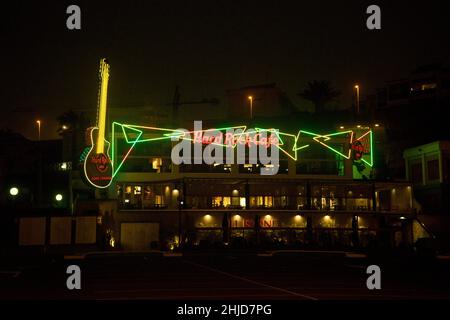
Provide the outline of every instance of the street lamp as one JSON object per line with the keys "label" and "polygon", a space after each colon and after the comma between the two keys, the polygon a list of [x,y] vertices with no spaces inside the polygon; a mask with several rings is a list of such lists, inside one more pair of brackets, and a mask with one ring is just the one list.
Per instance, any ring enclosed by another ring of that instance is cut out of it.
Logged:
{"label": "street lamp", "polygon": [[182,201],[180,201],[179,196],[179,190],[176,188],[175,187],[172,191],[172,196],[175,197],[178,211],[178,248],[181,248],[182,240],[182,227],[181,225],[182,219],[181,215]]}
{"label": "street lamp", "polygon": [[55,197],[56,201],[60,202],[61,200],[62,202],[63,196],[61,194],[57,194]]}
{"label": "street lamp", "polygon": [[16,187],[11,187],[9,191],[9,192],[12,197],[12,206],[15,210],[15,204],[16,198],[19,193],[19,189]]}
{"label": "street lamp", "polygon": [[16,187],[11,187],[9,191],[9,192],[12,197],[12,204],[13,208],[15,208],[15,204],[16,198],[17,197],[19,193],[19,189]]}
{"label": "street lamp", "polygon": [[41,138],[41,122],[42,121],[38,120],[36,122],[38,126],[38,139],[40,142]]}
{"label": "street lamp", "polygon": [[356,110],[357,112],[355,113],[359,114],[360,110],[359,99],[360,101],[359,94],[359,85],[355,85],[354,87],[356,90]]}
{"label": "street lamp", "polygon": [[252,96],[248,96],[248,100],[250,101],[250,119],[252,119],[252,110],[253,98]]}
{"label": "street lamp", "polygon": [[9,191],[10,195],[14,197],[18,195],[19,193],[19,189],[16,187],[11,187]]}

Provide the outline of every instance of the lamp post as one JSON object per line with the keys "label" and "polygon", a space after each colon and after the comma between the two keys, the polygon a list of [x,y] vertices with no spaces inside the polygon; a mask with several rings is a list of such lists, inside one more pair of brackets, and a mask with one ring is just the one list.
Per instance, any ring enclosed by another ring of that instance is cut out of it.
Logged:
{"label": "lamp post", "polygon": [[13,210],[15,210],[16,200],[16,198],[19,194],[19,189],[16,187],[14,186],[9,189],[9,193],[12,198],[12,206]]}
{"label": "lamp post", "polygon": [[356,90],[356,114],[359,115],[360,111],[360,107],[359,102],[360,98],[359,97],[359,85],[355,85],[354,87]]}
{"label": "lamp post", "polygon": [[11,188],[10,188],[9,192],[11,196],[15,197],[16,196],[19,194],[19,189],[17,187],[13,187]]}
{"label": "lamp post", "polygon": [[[41,205],[42,195],[42,160],[41,147],[39,142],[38,147],[38,174],[38,204]],[[36,120],[36,122],[38,126],[38,140],[40,143],[41,137],[41,120]]]}
{"label": "lamp post", "polygon": [[176,195],[176,201],[175,199],[178,209],[178,247],[181,248],[182,227],[181,226],[181,209],[182,203],[180,200],[179,194],[179,190],[176,188],[174,188],[172,192],[172,196],[175,195]]}
{"label": "lamp post", "polygon": [[252,96],[248,96],[248,100],[250,101],[250,119],[252,119],[252,112],[253,114],[252,110],[253,98]]}
{"label": "lamp post", "polygon": [[42,121],[38,120],[36,122],[38,126],[38,139],[40,142],[41,138],[41,122]]}

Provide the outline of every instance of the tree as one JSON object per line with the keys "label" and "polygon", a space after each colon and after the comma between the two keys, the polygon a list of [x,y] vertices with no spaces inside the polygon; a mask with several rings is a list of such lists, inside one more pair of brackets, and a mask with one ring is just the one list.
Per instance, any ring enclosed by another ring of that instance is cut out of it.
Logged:
{"label": "tree", "polygon": [[322,113],[326,104],[331,101],[338,97],[341,93],[333,88],[329,81],[321,80],[315,80],[307,83],[306,88],[302,92],[298,93],[299,96],[305,99],[310,101],[314,104],[316,113]]}
{"label": "tree", "polygon": [[85,131],[88,126],[88,122],[83,113],[78,113],[71,110],[65,112],[57,117],[57,120],[59,124],[58,131],[59,135],[63,137],[63,143],[68,146],[64,149],[69,153],[65,155],[66,160],[74,161],[75,162],[78,158],[82,151],[85,146]]}
{"label": "tree", "polygon": [[77,130],[79,125],[80,119],[79,115],[72,110],[70,110],[66,112],[57,117],[58,123],[59,123],[58,132],[61,136],[66,130],[72,131]]}

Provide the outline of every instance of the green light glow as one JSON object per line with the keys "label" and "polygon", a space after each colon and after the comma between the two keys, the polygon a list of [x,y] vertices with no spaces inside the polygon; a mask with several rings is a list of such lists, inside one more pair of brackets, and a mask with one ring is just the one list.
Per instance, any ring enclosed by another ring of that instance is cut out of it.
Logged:
{"label": "green light glow", "polygon": [[[112,179],[114,178],[120,169],[137,142],[142,134],[142,132],[139,132],[137,137],[135,141],[131,142],[128,142],[128,141],[125,134],[125,138],[128,144],[132,144],[129,149],[125,156],[123,158],[121,162],[117,165],[116,162],[115,146],[116,142],[115,135],[115,126],[118,125],[122,127],[122,132],[123,130],[123,125],[119,123],[115,122],[113,122],[112,129],[112,154],[111,161],[113,169]],[[138,129],[133,129],[136,130]]]}
{"label": "green light glow", "polygon": [[[350,147],[352,143],[353,137],[353,131],[349,130],[349,131],[338,132],[314,137],[313,140],[314,140],[329,149],[343,157],[347,159],[350,159],[351,155],[351,149]],[[319,140],[319,139],[324,138],[324,141],[328,141],[332,139],[329,137],[340,135],[348,135],[350,132],[350,141],[348,145],[348,150],[347,154],[345,154],[339,151]]]}
{"label": "green light glow", "polygon": [[[295,161],[297,161],[297,151],[298,149],[296,148],[297,142],[298,139],[296,135],[288,133],[281,132],[276,129],[267,129],[257,128],[255,129],[259,132],[268,132],[275,133],[277,136],[280,143],[277,146],[279,150],[280,150],[288,156]],[[281,135],[295,139],[294,140],[293,147],[291,151],[295,152],[292,156],[287,149],[286,151],[285,148],[281,146],[284,146],[285,144],[282,138],[281,139]]]}
{"label": "green light glow", "polygon": [[[189,140],[194,142],[193,133],[202,132],[202,138],[205,132],[235,130],[240,129],[239,133],[233,135],[233,143],[232,147],[235,148],[243,135],[256,132],[269,132],[276,135],[278,139],[277,147],[285,154],[295,161],[298,161],[298,151],[305,149],[311,146],[310,142],[305,141],[304,136],[308,136],[315,142],[321,145],[329,150],[346,159],[350,159],[352,150],[351,147],[352,143],[357,140],[361,141],[365,137],[369,134],[370,152],[370,160],[360,159],[365,163],[373,168],[373,134],[370,129],[358,138],[354,140],[356,133],[352,130],[342,131],[325,134],[320,134],[303,130],[299,130],[297,134],[285,133],[272,128],[269,129],[259,128],[246,132],[247,126],[238,126],[218,128],[184,132],[180,130],[127,124],[123,124],[116,122],[112,122],[112,154],[113,178],[116,176],[122,166],[132,150],[137,143],[149,142],[163,140],[170,140],[174,137]],[[117,126],[120,126],[126,142],[129,148],[120,163],[116,155],[117,148],[116,143],[116,138]],[[343,152],[334,148],[329,145],[331,140],[337,136],[348,136],[349,140],[348,147],[348,152]],[[145,131],[154,131],[150,134],[158,134],[160,135],[152,138],[143,138]],[[225,147],[230,147],[229,144],[210,142],[213,144]],[[292,139],[292,149],[286,143],[286,139]]]}

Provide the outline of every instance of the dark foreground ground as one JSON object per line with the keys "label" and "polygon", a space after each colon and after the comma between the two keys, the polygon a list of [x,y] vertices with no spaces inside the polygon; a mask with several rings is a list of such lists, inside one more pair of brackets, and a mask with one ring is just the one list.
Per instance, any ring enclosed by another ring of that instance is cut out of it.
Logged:
{"label": "dark foreground ground", "polygon": [[[119,253],[86,255],[83,259],[62,259],[37,261],[25,264],[0,268],[0,299],[163,299],[202,300],[206,299],[223,300],[271,300],[284,299],[328,300],[343,299],[347,300],[360,299],[450,299],[450,259],[436,259],[420,260],[416,258],[402,259],[393,257],[380,259],[360,257],[350,257],[344,253],[317,253],[311,252],[281,253],[273,255],[258,255],[254,253],[232,252],[222,253],[198,252],[186,253],[182,256],[164,256],[159,253],[143,253],[127,254]],[[82,289],[69,291],[66,286],[66,267],[73,264],[81,267]],[[381,290],[368,290],[366,286],[366,267],[374,263],[381,267]]]}

